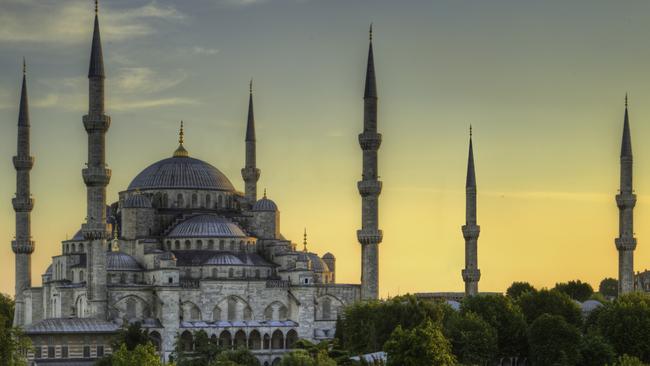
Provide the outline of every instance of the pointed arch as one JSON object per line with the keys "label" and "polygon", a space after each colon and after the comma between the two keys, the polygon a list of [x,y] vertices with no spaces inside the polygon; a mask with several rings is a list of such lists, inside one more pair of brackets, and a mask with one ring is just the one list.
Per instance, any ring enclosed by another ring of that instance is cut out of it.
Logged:
{"label": "pointed arch", "polygon": [[197,321],[202,319],[201,314],[201,312],[198,306],[192,302],[188,301],[187,301],[183,303],[182,303],[181,307],[182,311],[182,316],[184,321]]}
{"label": "pointed arch", "polygon": [[278,329],[272,333],[271,340],[271,348],[274,349],[283,349],[284,347],[284,336],[282,332]]}
{"label": "pointed arch", "polygon": [[246,335],[244,331],[240,329],[235,333],[234,340],[234,348],[237,349],[242,348],[246,348],[247,344],[247,342]]}
{"label": "pointed arch", "polygon": [[267,306],[264,312],[264,316],[266,321],[283,321],[288,319],[288,307],[279,301],[275,301]]}
{"label": "pointed arch", "polygon": [[231,333],[227,330],[223,330],[219,337],[219,345],[224,348],[227,349],[231,348],[232,344],[232,338]]}
{"label": "pointed arch", "polygon": [[256,330],[253,330],[249,335],[248,344],[248,348],[253,350],[257,350],[261,349],[262,345],[260,332]]}
{"label": "pointed arch", "polygon": [[297,332],[293,329],[291,329],[288,333],[287,331],[286,340],[286,349],[293,349],[295,345],[295,344],[298,340],[298,336]]}

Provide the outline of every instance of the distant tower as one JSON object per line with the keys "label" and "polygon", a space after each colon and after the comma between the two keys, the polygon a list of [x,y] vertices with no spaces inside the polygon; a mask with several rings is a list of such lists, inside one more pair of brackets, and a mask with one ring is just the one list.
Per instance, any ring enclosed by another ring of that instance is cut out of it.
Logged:
{"label": "distant tower", "polygon": [[87,264],[88,270],[87,295],[92,315],[97,318],[106,318],[106,252],[108,248],[108,240],[110,236],[106,219],[106,187],[110,181],[111,171],[106,167],[105,158],[105,135],[110,125],[110,117],[105,114],[104,101],[104,83],[105,77],[98,14],[97,2],[96,0],[94,26],[88,77],[89,81],[89,107],[88,114],[83,117],[83,123],[88,135],[88,158],[87,167],[82,170],[82,176],[87,188],[87,215],[86,222],[82,227],[84,238],[90,242]]}
{"label": "distant tower", "polygon": [[466,188],[466,223],[462,228],[462,232],[465,239],[465,269],[462,270],[462,277],[465,284],[465,292],[466,296],[473,296],[478,294],[478,283],[480,279],[480,273],[477,262],[477,242],[480,231],[480,227],[477,223],[477,204],[476,200],[477,192],[473,154],[472,129],[470,125],[470,131],[469,150],[467,167]]}
{"label": "distant tower", "polygon": [[633,221],[633,211],[636,201],[636,196],[633,192],[633,161],[628,113],[628,103],[626,94],[624,121],[620,160],[620,191],[616,198],[616,202],[619,209],[619,237],[615,239],[616,247],[619,253],[619,294],[622,294],[634,291],[634,265],[633,261],[634,251],[636,247],[636,238],[634,238]]}
{"label": "distant tower", "polygon": [[255,126],[252,89],[252,79],[249,86],[249,103],[247,124],[245,142],[245,166],[241,171],[242,177],[245,183],[245,197],[250,208],[257,200],[257,182],[260,176],[260,171],[256,166],[256,149]]}
{"label": "distant tower", "polygon": [[17,143],[17,155],[13,157],[13,163],[17,173],[16,192],[12,202],[16,217],[15,239],[12,243],[12,249],[15,254],[15,301],[14,326],[20,326],[25,324],[25,305],[22,291],[31,286],[31,255],[34,250],[34,243],[31,239],[31,213],[34,203],[30,191],[30,172],[34,163],[34,159],[30,154],[30,123],[28,105],[25,62],[23,59],[23,70],[22,89],[19,109]]}
{"label": "distant tower", "polygon": [[382,231],[378,229],[378,198],[382,188],[382,182],[378,180],[377,161],[377,152],[382,140],[381,134],[377,133],[377,94],[372,43],[372,24],[370,29],[368,57],[364,96],[364,126],[363,131],[359,136],[359,141],[363,154],[363,167],[362,180],[358,182],[358,189],[362,199],[362,229],[357,231],[357,236],[362,248],[361,299],[378,299],[379,271],[378,267],[379,255],[378,245],[382,240]]}

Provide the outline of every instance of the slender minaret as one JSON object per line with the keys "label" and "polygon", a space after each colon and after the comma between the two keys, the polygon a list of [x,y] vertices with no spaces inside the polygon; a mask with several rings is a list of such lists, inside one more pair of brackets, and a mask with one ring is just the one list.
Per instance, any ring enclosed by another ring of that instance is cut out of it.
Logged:
{"label": "slender minaret", "polygon": [[106,187],[110,181],[111,171],[106,167],[105,156],[105,135],[110,125],[110,117],[105,114],[104,101],[104,85],[105,77],[98,14],[98,6],[96,0],[94,26],[88,77],[89,81],[89,107],[88,114],[83,117],[83,123],[88,135],[88,158],[87,167],[82,170],[82,176],[87,188],[87,213],[86,222],[82,227],[82,231],[86,240],[90,242],[87,263],[88,269],[87,294],[92,316],[98,318],[106,318],[106,253],[110,236],[106,218]]}
{"label": "slender minaret", "polygon": [[12,201],[16,217],[15,222],[15,238],[12,242],[12,249],[15,254],[15,301],[14,326],[21,326],[25,324],[25,305],[23,295],[23,290],[31,286],[31,255],[34,250],[34,243],[31,239],[31,213],[34,203],[30,191],[30,172],[34,163],[34,159],[30,154],[30,123],[28,105],[26,77],[26,63],[23,59],[23,72],[22,87],[19,111],[17,141],[17,155],[13,157],[13,163],[16,170],[16,194]]}
{"label": "slender minaret", "polygon": [[628,103],[626,94],[625,101],[625,109],[623,130],[620,161],[620,189],[619,193],[616,197],[616,202],[619,209],[619,237],[614,240],[619,254],[619,294],[623,294],[634,291],[634,265],[633,261],[634,251],[636,247],[636,238],[634,237],[633,222],[633,211],[636,201],[636,196],[633,189],[633,161],[630,130],[628,114]]}
{"label": "slender minaret", "polygon": [[358,189],[362,199],[362,229],[357,231],[357,236],[362,248],[361,289],[361,299],[378,299],[379,275],[378,265],[379,257],[378,245],[382,240],[382,231],[378,229],[378,198],[382,188],[382,182],[378,180],[377,161],[377,152],[382,140],[381,134],[377,133],[377,90],[376,86],[372,42],[372,26],[371,24],[369,35],[370,42],[369,46],[364,97],[364,126],[363,131],[359,136],[359,141],[363,154],[363,165],[362,180],[358,182]]}
{"label": "slender minaret", "polygon": [[252,83],[252,78],[249,85],[249,103],[247,124],[245,142],[245,166],[241,171],[242,177],[245,183],[245,197],[250,208],[257,200],[257,182],[260,176],[260,171],[256,166],[256,149],[255,124],[253,104]]}
{"label": "slender minaret", "polygon": [[470,125],[470,133],[466,183],[466,224],[462,226],[462,231],[465,241],[465,269],[462,270],[462,277],[465,284],[465,292],[466,296],[473,296],[478,294],[478,283],[480,279],[480,270],[478,269],[477,248],[477,242],[480,231],[480,227],[477,223],[477,204],[476,200],[477,192],[473,153],[472,132],[472,128]]}

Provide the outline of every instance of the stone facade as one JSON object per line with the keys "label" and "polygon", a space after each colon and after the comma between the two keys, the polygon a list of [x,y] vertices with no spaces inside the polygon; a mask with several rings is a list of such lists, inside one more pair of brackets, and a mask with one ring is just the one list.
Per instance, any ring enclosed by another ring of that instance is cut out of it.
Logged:
{"label": "stone facade", "polygon": [[[33,205],[29,193],[29,173],[33,160],[29,154],[26,89],[24,84],[16,162],[18,184],[15,202],[17,227],[14,248],[17,263],[16,290],[17,300],[16,325],[23,327],[36,346],[31,359],[91,360],[111,352],[108,340],[124,322],[139,322],[150,331],[151,338],[164,359],[168,359],[177,341],[186,349],[192,349],[194,332],[202,330],[226,347],[248,346],[265,365],[276,364],[283,353],[300,338],[316,341],[333,338],[336,318],[342,307],[361,299],[363,291],[359,284],[335,284],[335,257],[331,253],[321,256],[303,249],[281,234],[279,208],[266,194],[258,201],[256,183],[260,172],[256,165],[253,109],[251,92],[246,139],[246,164],[242,172],[246,193],[238,191],[224,174],[207,162],[191,157],[183,145],[182,128],[178,147],[172,156],[151,164],[135,177],[114,203],[107,205],[106,189],[112,173],[106,167],[105,135],[111,121],[104,111],[104,70],[98,19],[96,14],[89,72],[89,112],[82,120],[88,135],[88,163],[81,173],[87,188],[87,219],[75,235],[61,243],[61,254],[53,257],[51,264],[43,274],[41,287],[30,287],[29,255],[33,249],[29,229],[29,212]],[[364,180],[358,183],[364,201],[363,227],[358,236],[363,246],[365,297],[376,298],[378,285],[377,246],[382,236],[377,226],[377,198],[381,185],[377,180],[376,153],[381,136],[376,133],[376,97],[366,95],[366,123],[361,139],[364,155]]]}

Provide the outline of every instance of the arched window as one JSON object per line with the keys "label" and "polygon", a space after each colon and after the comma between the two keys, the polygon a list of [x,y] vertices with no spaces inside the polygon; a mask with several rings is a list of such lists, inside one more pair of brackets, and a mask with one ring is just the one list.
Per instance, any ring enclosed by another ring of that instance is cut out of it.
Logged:
{"label": "arched window", "polygon": [[233,278],[234,276],[234,269],[232,268],[231,267],[228,271],[228,276],[229,278]]}
{"label": "arched window", "polygon": [[243,315],[244,319],[242,320],[248,321],[252,320],[252,310],[249,305],[245,307]]}
{"label": "arched window", "polygon": [[212,277],[214,278],[218,278],[218,268],[213,268],[212,271]]}
{"label": "arched window", "polygon": [[75,243],[72,243],[72,252],[76,252],[76,247]]}
{"label": "arched window", "polygon": [[239,251],[244,251],[244,243],[245,242],[241,241],[239,243]]}
{"label": "arched window", "polygon": [[169,239],[166,243],[167,250],[171,250],[172,248],[171,240],[170,242]]}
{"label": "arched window", "polygon": [[178,250],[180,249],[180,241],[176,240],[174,243],[175,249]]}
{"label": "arched window", "polygon": [[232,343],[231,341],[232,339],[231,335],[229,331],[225,330],[220,334],[219,341],[219,345],[222,347],[227,349],[231,347]]}
{"label": "arched window", "polygon": [[194,305],[191,309],[190,314],[190,318],[193,320],[200,320],[201,318],[200,314],[200,310],[195,306]]}
{"label": "arched window", "polygon": [[186,352],[191,352],[193,349],[193,338],[192,334],[188,331],[184,331],[181,335],[181,349]]}
{"label": "arched window", "polygon": [[330,319],[332,318],[331,311],[331,299],[327,297],[322,300],[322,318],[326,320]]}
{"label": "arched window", "polygon": [[184,206],[184,199],[182,194],[180,193],[177,194],[176,206],[179,208],[183,208]]}
{"label": "arched window", "polygon": [[230,251],[235,251],[235,242],[236,241],[232,240],[230,242]]}
{"label": "arched window", "polygon": [[83,270],[80,270],[79,273],[80,282],[84,282],[85,280],[85,275]]}
{"label": "arched window", "polygon": [[283,349],[284,347],[284,336],[280,330],[278,329],[273,332],[271,339],[271,348],[274,349]]}
{"label": "arched window", "polygon": [[256,330],[254,330],[250,333],[248,343],[248,348],[253,350],[257,350],[261,349],[261,338],[260,333]]}
{"label": "arched window", "polygon": [[213,250],[214,248],[214,242],[213,240],[209,240],[208,243],[208,249]]}
{"label": "arched window", "polygon": [[162,197],[162,207],[167,208],[169,207],[169,203],[168,194],[166,193],[164,193]]}
{"label": "arched window", "polygon": [[235,333],[234,342],[234,348],[237,349],[241,348],[245,348],[247,344],[246,339],[246,335],[243,330],[240,330]]}
{"label": "arched window", "polygon": [[192,203],[192,207],[194,208],[198,207],[198,198],[196,193],[194,193],[193,195],[192,193],[191,199]]}
{"label": "arched window", "polygon": [[227,320],[229,321],[238,320],[237,318],[236,320],[237,314],[237,302],[235,298],[229,298],[227,301]]}
{"label": "arched window", "polygon": [[197,240],[196,244],[197,248],[197,249],[201,250],[199,249],[203,249],[203,245],[202,240]]}
{"label": "arched window", "polygon": [[148,334],[149,338],[154,346],[157,352],[161,350],[161,336],[157,331],[153,331]]}
{"label": "arched window", "polygon": [[210,208],[212,205],[212,198],[210,194],[207,194],[205,197],[205,206],[206,208]]}
{"label": "arched window", "polygon": [[136,317],[136,300],[132,298],[128,298],[126,302],[126,317],[128,320],[135,319]]}
{"label": "arched window", "polygon": [[265,334],[263,338],[263,348],[266,349],[270,349],[270,341],[271,339],[269,335],[267,334]]}
{"label": "arched window", "polygon": [[219,250],[224,250],[225,248],[225,243],[223,239],[219,241]]}
{"label": "arched window", "polygon": [[221,309],[218,305],[213,308],[212,316],[212,320],[215,322],[216,322],[220,321],[222,317],[221,313]]}
{"label": "arched window", "polygon": [[191,244],[190,240],[186,240],[184,244],[184,248],[187,250],[191,249]]}
{"label": "arched window", "polygon": [[292,329],[287,333],[286,340],[286,348],[289,349],[293,349],[295,344],[298,339],[298,335],[296,331],[293,329]]}
{"label": "arched window", "polygon": [[83,243],[79,243],[79,251],[82,252],[84,251],[84,245]]}
{"label": "arched window", "polygon": [[219,195],[217,201],[217,208],[223,208],[223,199],[222,195]]}

